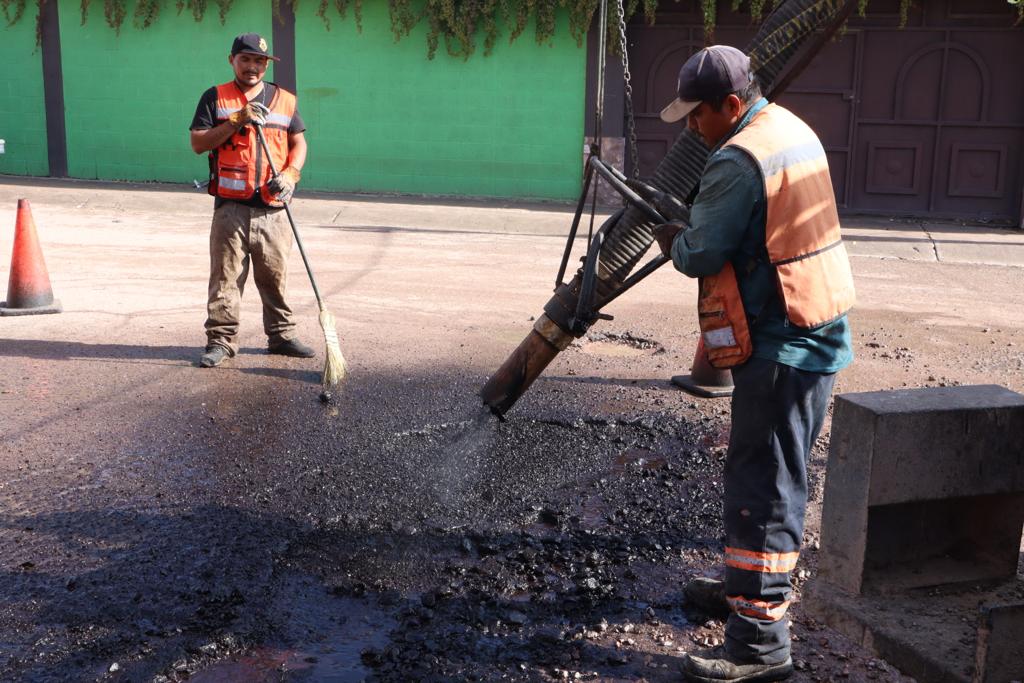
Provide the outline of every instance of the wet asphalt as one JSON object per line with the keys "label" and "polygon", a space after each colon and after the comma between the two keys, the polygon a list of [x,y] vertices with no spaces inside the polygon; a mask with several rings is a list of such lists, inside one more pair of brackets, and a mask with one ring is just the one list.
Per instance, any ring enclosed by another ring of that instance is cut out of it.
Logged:
{"label": "wet asphalt", "polygon": [[[717,571],[721,547],[721,472],[729,426],[727,401],[696,400],[672,387],[667,378],[688,369],[695,344],[694,285],[665,268],[608,309],[615,316],[562,354],[501,423],[483,410],[476,392],[527,332],[549,293],[566,223],[563,209],[393,205],[386,202],[301,200],[295,209],[351,365],[351,375],[329,404],[318,400],[321,362],[266,355],[256,291],[246,292],[240,354],[222,367],[200,370],[209,199],[179,191],[72,186],[3,189],[31,195],[55,290],[66,306],[63,315],[0,321],[0,681],[548,681],[553,680],[678,681],[681,653],[721,642],[723,625],[686,605],[681,588],[687,577]],[[836,391],[995,381],[1023,391],[1024,309],[1011,294],[1020,268],[998,265],[948,264],[854,255],[861,303],[853,316],[857,364],[841,376]],[[794,610],[796,680],[902,680],[890,666],[803,615],[799,602]],[[814,575],[827,428],[811,462],[812,499],[797,585]],[[320,346],[315,310],[296,255],[290,280],[301,339]]]}
{"label": "wet asphalt", "polygon": [[[44,681],[677,680],[680,651],[719,642],[722,625],[688,609],[680,589],[683,579],[713,567],[721,537],[721,471],[727,427],[724,402],[700,402],[657,381],[626,380],[610,385],[602,378],[556,373],[542,379],[502,423],[482,408],[475,394],[485,377],[456,371],[424,376],[363,376],[356,370],[330,404],[318,401],[317,373],[300,361],[269,357],[252,348],[263,382],[245,382],[233,370],[174,366],[204,383],[207,400],[133,400],[133,420],[105,420],[103,431],[62,430],[79,450],[73,460],[42,471],[27,467],[0,492],[11,515],[4,515],[5,571],[0,579],[4,680]],[[625,333],[584,342],[610,353],[664,354],[657,345]],[[569,373],[592,364],[593,357],[575,349],[566,353]],[[829,670],[825,660],[807,665]]]}

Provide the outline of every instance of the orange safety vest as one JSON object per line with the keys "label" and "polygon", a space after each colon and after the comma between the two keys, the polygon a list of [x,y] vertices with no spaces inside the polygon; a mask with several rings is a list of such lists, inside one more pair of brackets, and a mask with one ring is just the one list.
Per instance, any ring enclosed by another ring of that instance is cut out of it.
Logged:
{"label": "orange safety vest", "polygon": [[[811,329],[836,320],[852,308],[855,300],[854,284],[848,256],[841,238],[839,220],[825,152],[813,130],[796,116],[781,106],[769,104],[724,145],[743,149],[755,160],[763,177],[767,206],[765,244],[769,262],[775,267],[779,292],[789,322],[798,327]],[[733,265],[728,263],[717,275],[702,278],[699,287],[698,316],[708,360],[714,367],[729,368],[745,362],[753,352],[749,329]]]}
{"label": "orange safety vest", "polygon": [[[273,206],[284,205],[264,187],[273,175],[265,157],[253,125],[245,125],[223,144],[210,153],[211,182],[208,186],[209,194],[226,199],[249,200],[258,186],[264,201]],[[278,172],[282,171],[287,163],[288,151],[288,130],[296,110],[296,100],[295,95],[277,86],[273,99],[268,106],[270,113],[263,128],[265,137],[274,165]],[[235,81],[217,86],[216,118],[218,125],[246,105],[248,100]]]}

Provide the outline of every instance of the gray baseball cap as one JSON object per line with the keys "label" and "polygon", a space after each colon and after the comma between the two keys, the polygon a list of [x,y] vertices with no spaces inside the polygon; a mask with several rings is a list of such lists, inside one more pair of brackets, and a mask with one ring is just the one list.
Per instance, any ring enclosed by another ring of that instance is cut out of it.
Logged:
{"label": "gray baseball cap", "polygon": [[685,62],[680,71],[677,86],[678,97],[661,111],[660,118],[667,123],[674,123],[684,118],[703,101],[722,97],[745,88],[751,81],[749,57],[739,49],[723,45],[714,45],[703,49],[693,55]]}

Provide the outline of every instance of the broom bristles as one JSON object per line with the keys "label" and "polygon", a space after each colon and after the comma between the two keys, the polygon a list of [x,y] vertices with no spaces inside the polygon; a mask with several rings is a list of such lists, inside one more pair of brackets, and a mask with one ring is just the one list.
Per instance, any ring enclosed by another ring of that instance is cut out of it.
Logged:
{"label": "broom bristles", "polygon": [[344,378],[347,372],[347,366],[341,351],[337,335],[334,316],[325,309],[320,312],[319,321],[324,333],[326,346],[326,361],[322,380],[322,384],[325,389],[333,388]]}

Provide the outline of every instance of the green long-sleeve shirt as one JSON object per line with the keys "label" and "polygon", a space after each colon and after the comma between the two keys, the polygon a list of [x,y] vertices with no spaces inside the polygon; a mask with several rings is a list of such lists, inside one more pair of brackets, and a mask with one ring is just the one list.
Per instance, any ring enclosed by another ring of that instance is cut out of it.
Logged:
{"label": "green long-sleeve shirt", "polygon": [[851,364],[853,356],[847,315],[815,329],[800,328],[788,322],[778,290],[775,269],[767,260],[765,244],[767,206],[763,179],[754,159],[740,148],[720,146],[747,124],[768,102],[764,98],[750,109],[733,130],[711,153],[700,182],[700,188],[691,211],[691,227],[678,234],[672,245],[672,259],[677,270],[691,277],[716,275],[730,260],[736,271],[740,293],[749,321],[754,356],[808,371],[827,373],[835,372]]}

